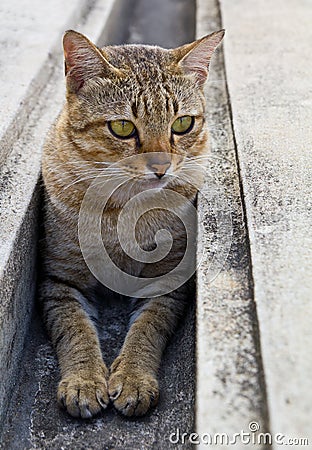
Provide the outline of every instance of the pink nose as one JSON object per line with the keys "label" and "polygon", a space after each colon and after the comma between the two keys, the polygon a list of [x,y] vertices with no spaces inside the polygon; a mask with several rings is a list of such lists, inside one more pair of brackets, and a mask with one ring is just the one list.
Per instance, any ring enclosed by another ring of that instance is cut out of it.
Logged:
{"label": "pink nose", "polygon": [[171,165],[171,162],[169,161],[164,163],[159,163],[159,164],[155,162],[147,164],[147,166],[151,171],[155,173],[155,174],[159,179],[163,177]]}

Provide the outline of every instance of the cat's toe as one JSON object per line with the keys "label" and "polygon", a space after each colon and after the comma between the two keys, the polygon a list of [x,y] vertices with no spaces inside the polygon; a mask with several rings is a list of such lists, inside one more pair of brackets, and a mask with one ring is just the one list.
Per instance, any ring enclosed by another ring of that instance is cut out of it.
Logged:
{"label": "cat's toe", "polygon": [[74,375],[62,379],[59,385],[57,396],[60,406],[66,409],[69,414],[74,417],[80,417],[85,419],[89,419],[98,414],[101,410],[106,408],[109,402],[106,378],[102,376],[95,376],[87,378]]}
{"label": "cat's toe", "polygon": [[111,399],[116,409],[127,416],[140,416],[145,414],[149,409],[157,404],[159,395],[158,384],[157,380],[149,374],[144,372],[129,372],[125,369],[112,373],[110,378],[108,387],[110,399]]}

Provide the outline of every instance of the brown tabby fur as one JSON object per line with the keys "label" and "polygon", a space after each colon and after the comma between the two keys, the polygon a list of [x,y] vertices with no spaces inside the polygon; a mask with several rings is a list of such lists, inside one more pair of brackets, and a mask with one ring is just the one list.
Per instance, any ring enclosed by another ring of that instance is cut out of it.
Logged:
{"label": "brown tabby fur", "polygon": [[[145,414],[158,400],[157,373],[164,348],[187,301],[186,285],[169,294],[150,299],[140,299],[135,302],[135,312],[121,352],[109,369],[104,365],[94,320],[96,313],[92,305],[99,284],[86,265],[79,246],[77,227],[79,211],[83,197],[93,178],[111,163],[132,155],[158,153],[154,164],[161,169],[170,155],[171,173],[183,174],[183,170],[195,161],[201,161],[206,152],[207,133],[204,120],[205,102],[203,87],[207,77],[209,62],[214,50],[223,37],[223,30],[177,49],[167,50],[158,47],[138,45],[112,46],[100,50],[81,34],[70,30],[64,37],[64,46],[67,81],[66,104],[46,140],[43,159],[43,176],[45,188],[45,236],[42,247],[43,275],[40,292],[45,321],[59,360],[61,377],[57,395],[59,403],[73,416],[87,418],[94,416],[111,401],[117,409],[127,416]],[[129,265],[119,246],[115,226],[118,215],[125,203],[134,193],[129,189],[119,192],[108,204],[102,216],[103,237],[105,244],[121,268],[139,276],[155,275],[171,268],[185,248],[185,237],[182,227],[164,210],[155,210],[139,222],[138,239],[143,248],[152,248],[156,231],[167,227],[174,239],[174,250],[164,265]],[[135,167],[128,167],[129,173],[149,174],[160,187],[164,185],[193,201],[197,189],[178,179],[166,181],[166,176],[159,180],[153,171],[147,170],[145,159]],[[133,121],[138,131],[138,138],[120,139],[112,135],[107,126],[108,121],[122,119]],[[183,135],[171,135],[171,126],[176,118],[185,115],[195,116],[193,130]]]}

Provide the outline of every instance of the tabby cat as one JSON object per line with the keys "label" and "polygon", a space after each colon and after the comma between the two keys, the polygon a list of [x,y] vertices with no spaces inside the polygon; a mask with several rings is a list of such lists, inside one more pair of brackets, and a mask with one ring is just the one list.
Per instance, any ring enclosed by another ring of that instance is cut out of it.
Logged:
{"label": "tabby cat", "polygon": [[155,249],[155,235],[158,229],[168,229],[173,239],[172,250],[163,262],[147,264],[128,258],[119,244],[116,223],[123,206],[135,193],[150,187],[160,190],[170,189],[186,201],[194,202],[197,188],[182,175],[194,160],[201,162],[207,151],[207,131],[205,125],[205,99],[203,91],[212,54],[225,34],[222,30],[175,49],[163,49],[156,46],[140,45],[109,46],[99,49],[83,35],[74,31],[67,31],[63,38],[67,92],[65,105],[47,137],[43,157],[43,175],[45,194],[45,221],[42,249],[42,281],[40,287],[40,300],[47,329],[57,353],[61,375],[57,396],[59,404],[75,417],[91,418],[112,403],[125,416],[142,415],[157,403],[159,395],[157,375],[163,350],[188,300],[186,282],[172,292],[146,298],[128,299],[134,303],[130,326],[120,353],[109,370],[103,361],[96,324],[97,309],[94,299],[97,295],[105,306],[105,289],[88,267],[81,251],[78,235],[78,223],[80,207],[90,184],[101,172],[105,173],[113,165],[134,155],[145,155],[137,164],[124,164],[123,173],[127,174],[129,182],[137,187],[137,191],[121,187],[106,204],[102,216],[102,237],[104,244],[115,263],[124,271],[138,277],[154,277],[173,268],[185,249],[185,229],[168,210],[157,208],[142,216],[136,225],[136,237],[140,246],[147,251]]}

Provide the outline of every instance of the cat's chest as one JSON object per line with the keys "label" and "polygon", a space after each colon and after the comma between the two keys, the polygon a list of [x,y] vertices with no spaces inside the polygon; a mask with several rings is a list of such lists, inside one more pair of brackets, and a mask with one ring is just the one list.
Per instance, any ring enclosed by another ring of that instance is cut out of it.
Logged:
{"label": "cat's chest", "polygon": [[140,212],[130,209],[125,212],[122,210],[113,215],[107,215],[103,214],[102,221],[102,237],[104,242],[107,246],[116,248],[120,247],[124,250],[137,249],[137,245],[144,250],[150,251],[155,247],[157,242],[159,243],[174,240],[184,239],[186,227],[184,218],[187,217],[187,213],[188,205],[182,206],[168,210],[164,208],[153,208],[144,212]]}

